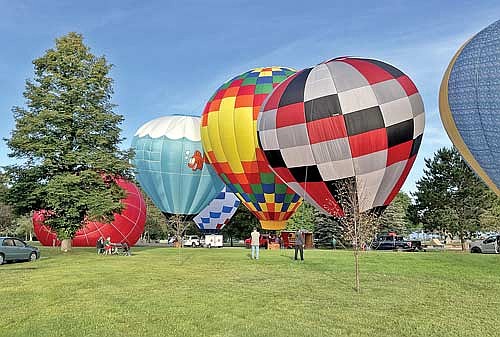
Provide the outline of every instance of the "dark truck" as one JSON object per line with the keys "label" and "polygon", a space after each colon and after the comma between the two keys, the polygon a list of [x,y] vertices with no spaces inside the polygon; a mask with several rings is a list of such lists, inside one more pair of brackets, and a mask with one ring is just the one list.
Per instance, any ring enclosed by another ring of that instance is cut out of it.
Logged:
{"label": "dark truck", "polygon": [[371,243],[370,248],[377,250],[386,250],[409,251],[419,251],[423,250],[421,243],[421,241],[415,240],[409,241],[404,239],[403,236],[397,235],[380,235]]}

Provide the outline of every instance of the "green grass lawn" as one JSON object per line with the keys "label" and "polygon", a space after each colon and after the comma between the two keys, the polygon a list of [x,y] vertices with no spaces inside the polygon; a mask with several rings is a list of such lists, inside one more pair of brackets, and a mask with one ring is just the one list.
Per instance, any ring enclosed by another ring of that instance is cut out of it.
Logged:
{"label": "green grass lawn", "polygon": [[53,337],[60,336],[232,336],[500,336],[500,256],[444,252],[411,253],[371,252],[363,254],[361,261],[361,294],[354,292],[354,268],[352,252],[346,251],[307,250],[304,263],[292,261],[292,251],[261,251],[261,260],[250,261],[249,251],[241,248],[206,249],[136,248],[133,256],[97,256],[92,249],[75,249],[70,253],[63,254],[54,249],[42,248],[43,259],[33,263],[19,263],[0,266],[0,336],[12,337],[21,336]]}

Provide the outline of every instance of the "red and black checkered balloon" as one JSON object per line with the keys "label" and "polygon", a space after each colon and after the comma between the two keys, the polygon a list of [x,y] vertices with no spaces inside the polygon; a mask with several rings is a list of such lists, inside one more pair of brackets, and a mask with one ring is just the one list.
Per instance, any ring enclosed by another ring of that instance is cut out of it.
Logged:
{"label": "red and black checkered balloon", "polygon": [[424,126],[424,106],[418,90],[408,76],[389,64],[373,59],[343,57],[331,60],[301,71],[290,77],[273,90],[261,107],[258,123],[259,142],[274,172],[298,194],[317,207],[335,216],[342,216],[343,212],[338,202],[339,187],[345,182],[354,182],[360,211],[381,211],[392,201],[404,182],[413,164],[421,142]]}

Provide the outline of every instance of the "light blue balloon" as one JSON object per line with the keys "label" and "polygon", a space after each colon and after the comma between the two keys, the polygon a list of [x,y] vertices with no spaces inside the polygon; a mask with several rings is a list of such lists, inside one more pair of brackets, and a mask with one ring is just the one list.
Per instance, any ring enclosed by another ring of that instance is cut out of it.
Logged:
{"label": "light blue balloon", "polygon": [[213,200],[224,187],[223,183],[209,164],[202,159],[203,153],[200,134],[200,118],[192,116],[173,115],[155,119],[142,126],[136,133],[132,141],[132,148],[136,151],[132,163],[135,168],[136,178],[140,185],[156,206],[164,213],[187,215],[196,215]]}

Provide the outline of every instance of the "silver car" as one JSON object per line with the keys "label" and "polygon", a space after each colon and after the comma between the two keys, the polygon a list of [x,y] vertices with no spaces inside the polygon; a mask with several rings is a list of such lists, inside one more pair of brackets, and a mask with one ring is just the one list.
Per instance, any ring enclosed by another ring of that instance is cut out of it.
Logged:
{"label": "silver car", "polygon": [[0,265],[8,261],[18,261],[22,260],[29,261],[34,261],[40,258],[40,252],[38,248],[31,246],[27,244],[23,241],[17,238],[9,237],[0,237]]}
{"label": "silver car", "polygon": [[471,242],[470,249],[471,253],[492,253],[496,254],[500,253],[500,235],[491,235],[484,239],[479,240]]}

